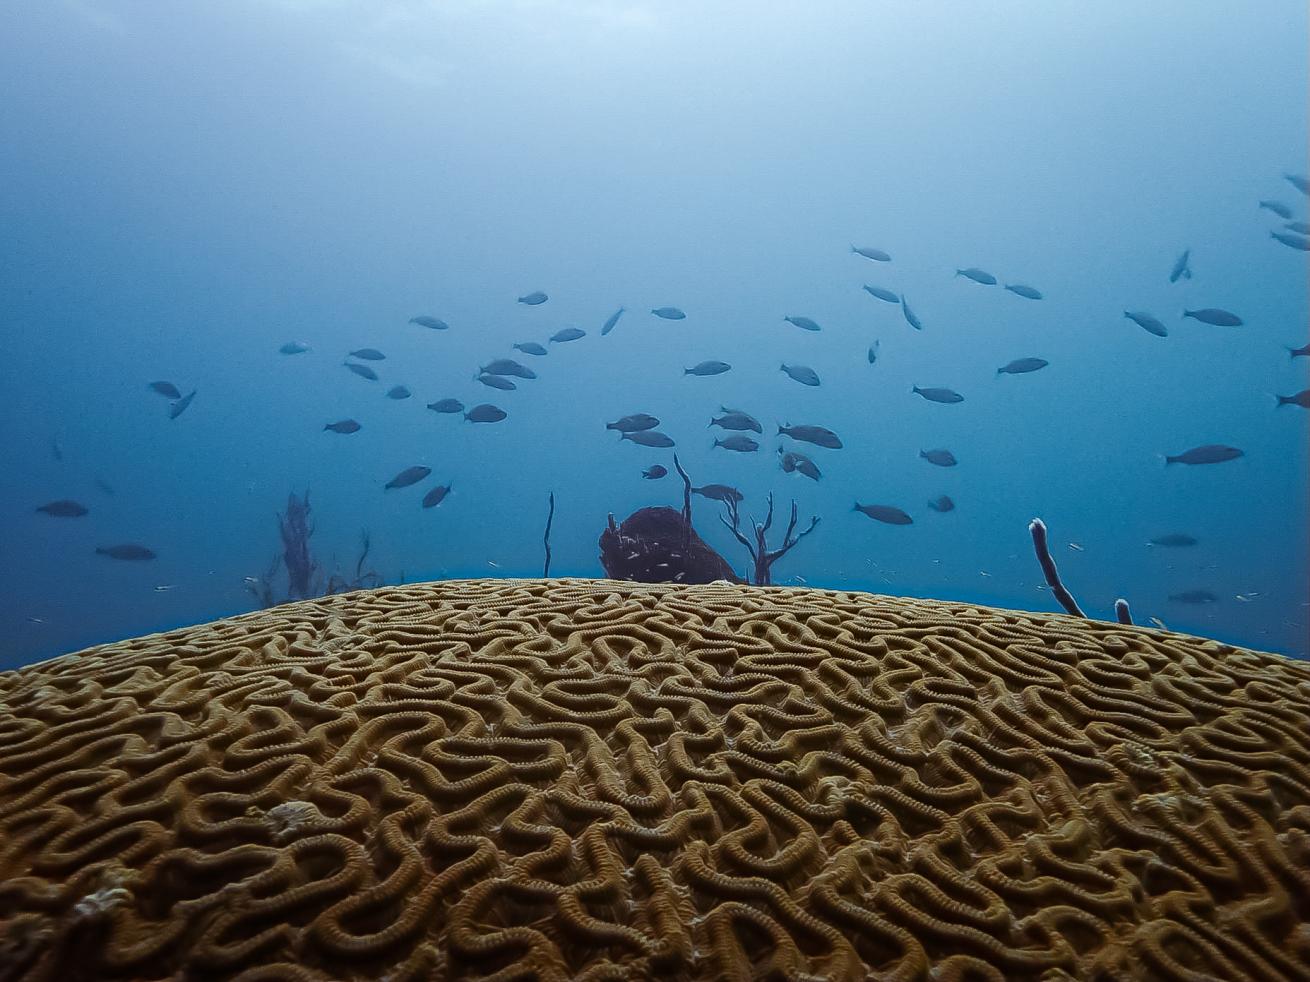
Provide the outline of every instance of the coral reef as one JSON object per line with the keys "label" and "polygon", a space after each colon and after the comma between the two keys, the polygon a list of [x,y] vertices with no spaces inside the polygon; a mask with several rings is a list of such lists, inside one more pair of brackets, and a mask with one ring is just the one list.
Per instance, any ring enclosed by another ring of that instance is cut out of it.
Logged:
{"label": "coral reef", "polygon": [[0,978],[38,982],[123,979],[929,979],[1306,979],[1310,957],[1310,667],[1274,656],[1154,629],[956,604],[799,589],[564,580],[453,581],[332,596],[97,648],[0,675]]}

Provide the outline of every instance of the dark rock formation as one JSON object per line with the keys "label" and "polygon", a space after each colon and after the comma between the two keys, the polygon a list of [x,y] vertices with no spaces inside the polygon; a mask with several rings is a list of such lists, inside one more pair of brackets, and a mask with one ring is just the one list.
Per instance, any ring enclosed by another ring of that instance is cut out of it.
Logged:
{"label": "dark rock formation", "polygon": [[608,527],[599,537],[600,559],[607,577],[648,583],[667,582],[698,584],[721,580],[743,583],[726,560],[702,540],[677,510],[667,507],[646,507],[635,512],[617,526],[611,514]]}

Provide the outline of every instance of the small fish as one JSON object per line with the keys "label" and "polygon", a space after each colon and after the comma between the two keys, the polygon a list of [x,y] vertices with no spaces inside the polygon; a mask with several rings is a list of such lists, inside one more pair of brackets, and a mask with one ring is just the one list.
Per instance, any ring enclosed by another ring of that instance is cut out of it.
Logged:
{"label": "small fish", "polygon": [[901,296],[901,307],[904,318],[913,329],[921,331],[923,326],[920,320],[911,309],[904,295]]}
{"label": "small fish", "polygon": [[634,432],[652,429],[660,424],[659,419],[651,415],[643,413],[639,413],[622,417],[615,421],[606,424],[606,430],[617,430],[623,433]]}
{"label": "small fish", "polygon": [[1124,317],[1131,320],[1150,334],[1160,337],[1167,337],[1168,333],[1167,328],[1157,319],[1148,313],[1140,311],[1124,311]]}
{"label": "small fish", "polygon": [[720,484],[710,484],[704,486],[692,488],[692,493],[697,494],[709,499],[725,502],[731,501],[739,504],[744,499],[744,495],[736,488]]}
{"label": "small fish", "polygon": [[181,398],[181,392],[173,383],[166,381],[155,381],[150,383],[148,387],[155,392],[170,399],[177,399]]}
{"label": "small fish", "polygon": [[722,361],[706,360],[690,368],[684,368],[684,375],[701,376],[715,376],[728,372],[732,366]]}
{"label": "small fish", "polygon": [[310,350],[310,345],[302,341],[290,341],[279,347],[279,352],[284,355],[292,355],[304,353]]}
{"label": "small fish", "polygon": [[1243,320],[1238,316],[1228,311],[1217,308],[1205,308],[1197,310],[1185,310],[1182,315],[1185,318],[1192,318],[1207,324],[1224,327],[1234,327],[1243,325]]}
{"label": "small fish", "polygon": [[1284,174],[1285,179],[1304,194],[1310,195],[1310,183],[1305,176],[1290,174]]}
{"label": "small fish", "polygon": [[378,350],[373,348],[361,348],[349,353],[349,356],[362,360],[371,361],[378,361],[385,360],[386,356]]}
{"label": "small fish", "polygon": [[948,388],[933,387],[923,388],[916,385],[912,387],[912,392],[920,395],[926,400],[944,404],[954,404],[962,402],[965,398],[960,394]]}
{"label": "small fish", "polygon": [[53,458],[57,461],[63,461],[63,452],[58,440],[51,438],[50,447]]}
{"label": "small fish", "polygon": [[1287,348],[1290,354],[1290,358],[1294,359],[1297,357],[1310,357],[1310,343],[1309,343],[1299,348],[1293,348],[1289,346]]}
{"label": "small fish", "polygon": [[670,306],[665,306],[651,309],[651,313],[658,317],[668,320],[680,320],[685,318],[687,314],[679,308]]}
{"label": "small fish", "polygon": [[1289,396],[1276,395],[1277,407],[1281,407],[1287,405],[1292,405],[1304,408],[1310,409],[1310,388]]}
{"label": "small fish", "polygon": [[822,475],[816,464],[807,456],[795,451],[786,451],[780,446],[778,450],[780,457],[780,466],[785,473],[797,472],[814,481],[819,481]]}
{"label": "small fish", "polygon": [[353,419],[346,419],[324,425],[324,431],[331,431],[340,434],[352,434],[361,430],[361,424]]}
{"label": "small fish", "polygon": [[892,525],[906,525],[913,524],[912,518],[903,510],[894,506],[873,504],[869,505],[862,505],[856,502],[853,510],[860,511],[873,520]]}
{"label": "small fish", "polygon": [[1284,227],[1290,231],[1303,236],[1310,235],[1310,223],[1298,220],[1285,223]]}
{"label": "small fish", "polygon": [[1275,231],[1271,231],[1271,237],[1281,243],[1289,247],[1304,251],[1310,251],[1310,238],[1300,235],[1296,235]]}
{"label": "small fish", "polygon": [[427,408],[436,412],[446,414],[463,413],[465,406],[460,400],[452,398],[444,398],[427,404]]}
{"label": "small fish", "polygon": [[876,298],[889,303],[899,304],[900,298],[897,294],[887,289],[866,284],[862,288],[871,295]]}
{"label": "small fish", "polygon": [[580,329],[574,328],[565,328],[555,333],[549,340],[551,343],[562,343],[576,340],[585,336],[586,332]]}
{"label": "small fish", "polygon": [[487,365],[480,368],[480,372],[491,375],[508,376],[531,380],[538,377],[535,371],[511,359],[495,359]]}
{"label": "small fish", "polygon": [[95,486],[103,493],[109,495],[115,494],[114,488],[101,478],[96,477],[94,481]]}
{"label": "small fish", "polygon": [[792,379],[802,384],[813,387],[821,385],[819,377],[813,369],[802,365],[789,366],[784,363],[779,368]]}
{"label": "small fish", "polygon": [[192,402],[197,394],[197,390],[192,390],[189,394],[173,403],[170,408],[169,413],[169,419],[177,419],[189,406]]}
{"label": "small fish", "polygon": [[1157,617],[1152,616],[1147,619],[1156,627],[1162,630],[1168,630],[1167,625],[1162,620]]}
{"label": "small fish", "polygon": [[666,467],[656,464],[642,471],[642,477],[647,480],[657,480],[666,476],[668,472]]}
{"label": "small fish", "polygon": [[867,247],[857,247],[851,245],[850,250],[852,254],[856,254],[870,260],[880,262],[891,262],[891,256],[883,250]]}
{"label": "small fish", "polygon": [[956,269],[956,276],[963,276],[968,279],[979,284],[988,286],[997,284],[997,278],[991,274],[977,268],[968,268],[966,269]]}
{"label": "small fish", "polygon": [[1004,290],[1011,292],[1023,298],[1034,300],[1043,300],[1043,295],[1040,291],[1033,287],[1021,284],[1005,284]]}
{"label": "small fish", "polygon": [[841,449],[844,445],[834,432],[824,427],[816,425],[802,425],[794,426],[788,425],[778,425],[778,435],[786,435],[798,440],[830,449]]}
{"label": "small fish", "polygon": [[1049,365],[1049,362],[1041,358],[1030,357],[1013,360],[1006,365],[996,370],[996,375],[1007,374],[1017,375],[1035,372]]}
{"label": "small fish", "polygon": [[1235,599],[1241,602],[1248,603],[1262,595],[1258,592],[1253,591],[1248,593],[1238,594],[1235,595]]}
{"label": "small fish", "polygon": [[1176,261],[1171,271],[1169,278],[1169,283],[1175,283],[1181,278],[1192,279],[1192,272],[1189,267],[1190,249],[1186,249],[1179,257]]}
{"label": "small fish", "polygon": [[642,446],[656,448],[669,448],[675,445],[674,441],[666,435],[654,430],[643,430],[639,431],[622,432],[620,439],[630,441]]}
{"label": "small fish", "polygon": [[498,569],[501,568],[499,564],[494,561],[488,560],[486,564],[490,567]]}
{"label": "small fish", "polygon": [[1178,455],[1165,456],[1166,464],[1181,463],[1189,465],[1212,464],[1234,460],[1244,456],[1244,452],[1238,448],[1222,445],[1202,445],[1188,450]]}
{"label": "small fish", "polygon": [[403,385],[395,385],[386,393],[386,397],[393,400],[402,400],[410,398],[412,393],[409,388]]}
{"label": "small fish", "polygon": [[143,546],[135,544],[121,544],[107,547],[99,547],[95,549],[96,554],[103,555],[116,560],[133,561],[142,561],[156,558],[156,554],[151,550]]}
{"label": "small fish", "polygon": [[762,426],[755,418],[746,413],[725,411],[723,416],[710,419],[709,426],[719,426],[724,429],[740,431],[749,430],[762,434]]}
{"label": "small fish", "polygon": [[1197,545],[1198,540],[1191,535],[1180,533],[1170,533],[1150,539],[1147,545],[1163,547],[1189,547]]}
{"label": "small fish", "polygon": [[943,495],[928,502],[928,507],[933,510],[940,513],[945,513],[955,510],[955,505],[952,499],[948,496]]}
{"label": "small fish", "polygon": [[620,307],[607,319],[602,327],[600,334],[602,336],[608,335],[616,325],[625,311],[625,307]]}
{"label": "small fish", "polygon": [[385,489],[397,489],[407,487],[425,479],[431,472],[431,468],[421,465],[414,465],[403,470],[385,484]]}
{"label": "small fish", "polygon": [[876,339],[868,349],[867,356],[868,363],[871,365],[875,364],[878,358],[880,342]]}
{"label": "small fish", "polygon": [[1203,605],[1217,603],[1218,597],[1210,591],[1201,589],[1194,589],[1171,595],[1167,598],[1172,602],[1195,605]]}
{"label": "small fish", "polygon": [[548,353],[546,348],[542,345],[536,342],[524,342],[512,345],[513,348],[525,353],[536,356],[544,356]]}
{"label": "small fish", "polygon": [[161,584],[154,587],[155,592],[167,592],[176,588],[176,585],[172,584]]}
{"label": "small fish", "polygon": [[724,439],[715,439],[713,446],[737,452],[756,452],[759,448],[758,442],[751,438],[742,434],[737,434]]}
{"label": "small fish", "polygon": [[476,380],[485,385],[499,390],[510,391],[517,389],[516,384],[508,379],[501,376],[495,375],[480,374]]}
{"label": "small fish", "polygon": [[429,490],[425,495],[421,503],[421,507],[425,509],[435,507],[441,504],[441,503],[451,491],[451,485],[437,486]]}
{"label": "small fish", "polygon": [[59,517],[63,518],[80,517],[88,514],[88,509],[76,501],[65,499],[59,499],[45,504],[36,508],[36,512],[42,512],[52,517]]}
{"label": "small fish", "polygon": [[1069,542],[1066,546],[1072,551],[1081,552],[1085,552],[1085,547],[1077,542]]}
{"label": "small fish", "polygon": [[363,378],[374,381],[378,380],[378,374],[369,366],[346,362],[345,365],[350,371]]}
{"label": "small fish", "polygon": [[797,327],[810,332],[818,332],[822,330],[821,326],[811,318],[803,316],[796,316],[788,315],[783,318],[784,321],[792,324]]}
{"label": "small fish", "polygon": [[413,324],[434,330],[448,330],[449,326],[445,321],[428,315],[421,315],[410,319],[408,323]]}
{"label": "small fish", "polygon": [[47,621],[41,618],[34,616],[30,616],[26,618],[27,622],[38,625],[44,625],[48,623]]}
{"label": "small fish", "polygon": [[951,451],[947,449],[935,449],[931,450],[920,450],[919,457],[926,460],[930,463],[942,467],[953,467],[957,465],[957,460]]}
{"label": "small fish", "polygon": [[477,423],[492,423],[501,421],[507,418],[507,413],[494,405],[486,404],[480,404],[464,414],[465,420]]}
{"label": "small fish", "polygon": [[523,304],[531,306],[539,305],[544,303],[549,299],[547,294],[541,291],[535,291],[517,298],[517,302]]}
{"label": "small fish", "polygon": [[1292,210],[1286,205],[1278,201],[1265,199],[1258,202],[1258,208],[1269,211],[1281,219],[1289,221],[1292,217]]}

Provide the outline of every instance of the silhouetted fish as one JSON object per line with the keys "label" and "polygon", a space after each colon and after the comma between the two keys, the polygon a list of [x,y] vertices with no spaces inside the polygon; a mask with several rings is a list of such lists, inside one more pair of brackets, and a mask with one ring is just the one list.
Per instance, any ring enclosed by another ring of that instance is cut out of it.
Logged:
{"label": "silhouetted fish", "polygon": [[403,385],[395,385],[386,394],[387,398],[394,400],[401,400],[410,398],[412,393],[410,389]]}
{"label": "silhouetted fish", "polygon": [[1006,284],[1004,289],[1026,299],[1035,300],[1043,300],[1043,295],[1040,291],[1033,287],[1021,284]]}
{"label": "silhouetted fish", "polygon": [[497,375],[479,374],[476,379],[483,384],[496,389],[506,391],[511,391],[517,388],[516,384],[508,379]]}
{"label": "silhouetted fish", "polygon": [[414,465],[403,470],[385,484],[385,489],[397,489],[407,487],[425,479],[431,472],[431,468],[423,465]]}
{"label": "silhouetted fish", "polygon": [[1303,236],[1310,235],[1310,223],[1300,220],[1287,222],[1284,227],[1290,231]]}
{"label": "silhouetted fish", "polygon": [[780,369],[795,381],[808,386],[815,387],[821,384],[819,377],[813,369],[806,366],[797,365],[789,366],[784,363]]}
{"label": "silhouetted fish", "polygon": [[480,367],[480,372],[491,375],[508,376],[531,380],[538,377],[535,371],[511,359],[493,359],[488,365]]}
{"label": "silhouetted fish", "polygon": [[703,376],[715,376],[728,372],[732,366],[723,361],[707,360],[689,368],[684,369],[684,375]]}
{"label": "silhouetted fish", "polygon": [[181,397],[181,393],[173,383],[166,381],[157,381],[149,383],[149,388],[155,392],[164,396],[170,399],[177,399]]}
{"label": "silhouetted fish", "polygon": [[386,356],[378,350],[373,348],[361,348],[349,353],[349,356],[368,361],[376,361],[385,360]]}
{"label": "silhouetted fish", "polygon": [[102,493],[110,495],[116,494],[114,488],[101,478],[95,478],[94,482],[96,486]]}
{"label": "silhouetted fish", "polygon": [[869,505],[862,505],[856,502],[854,506],[854,510],[860,511],[870,518],[883,523],[894,525],[908,525],[913,523],[912,518],[903,510],[894,506],[873,504]]}
{"label": "silhouetted fish", "polygon": [[584,337],[586,332],[580,329],[574,328],[565,328],[555,333],[549,340],[551,343],[562,343],[576,340]]}
{"label": "silhouetted fish", "polygon": [[905,297],[902,293],[901,302],[901,307],[904,318],[910,326],[916,330],[922,330],[923,326],[920,320],[915,314],[909,306]]}
{"label": "silhouetted fish", "polygon": [[1285,245],[1303,251],[1310,251],[1310,240],[1306,236],[1280,232],[1276,231],[1271,231],[1271,237]]}
{"label": "silhouetted fish", "polygon": [[1166,327],[1157,319],[1148,313],[1140,311],[1125,311],[1123,315],[1148,332],[1159,337],[1166,337],[1168,333]]}
{"label": "silhouetted fish", "polygon": [[1285,179],[1304,194],[1310,195],[1310,183],[1305,176],[1290,174],[1284,174]]}
{"label": "silhouetted fish", "polygon": [[817,332],[821,331],[821,326],[811,318],[803,316],[795,316],[789,315],[784,317],[784,321],[788,322],[804,330],[812,332]]}
{"label": "silhouetted fish", "polygon": [[656,464],[642,471],[642,478],[649,480],[655,480],[660,479],[667,475],[668,471],[664,466]]}
{"label": "silhouetted fish", "polygon": [[879,249],[868,247],[857,247],[850,245],[851,253],[859,255],[867,259],[880,262],[887,262],[891,261],[890,255],[884,251]]}
{"label": "silhouetted fish", "polygon": [[1195,605],[1205,605],[1214,603],[1218,601],[1218,597],[1208,590],[1196,589],[1170,595],[1168,599],[1172,602]]}
{"label": "silhouetted fish", "polygon": [[880,342],[876,340],[868,347],[867,358],[869,364],[875,364],[878,358]]}
{"label": "silhouetted fish", "polygon": [[996,374],[1024,374],[1034,372],[1048,366],[1049,362],[1043,359],[1034,357],[1014,359],[1006,365],[997,369]]}
{"label": "silhouetted fish", "polygon": [[536,342],[525,342],[512,345],[514,349],[536,356],[544,356],[548,353],[546,348],[542,345]]}
{"label": "silhouetted fish", "polygon": [[679,308],[670,306],[665,306],[651,309],[651,313],[660,318],[670,320],[680,320],[685,318],[687,314]]}
{"label": "silhouetted fish", "polygon": [[1192,278],[1192,272],[1189,267],[1190,249],[1186,249],[1177,259],[1171,271],[1169,278],[1169,283],[1176,283],[1180,278],[1184,278],[1188,279]]}
{"label": "silhouetted fish", "polygon": [[116,560],[137,561],[155,559],[156,555],[153,551],[143,546],[135,544],[122,544],[106,547],[99,547],[95,549],[96,554],[103,555]]}
{"label": "silhouetted fish", "polygon": [[954,510],[955,505],[952,499],[948,496],[943,495],[928,502],[928,507],[933,510],[940,513],[946,513]]}
{"label": "silhouetted fish", "polygon": [[192,390],[189,394],[173,403],[170,408],[169,413],[169,419],[177,419],[189,406],[192,402],[197,394],[197,390]]}
{"label": "silhouetted fish", "polygon": [[449,326],[445,321],[428,315],[421,315],[410,319],[409,323],[435,330],[448,330]]}
{"label": "silhouetted fish", "polygon": [[744,495],[737,489],[730,486],[719,484],[709,484],[704,486],[692,488],[692,493],[714,500],[725,502],[732,501],[739,504],[744,499]]}
{"label": "silhouetted fish", "polygon": [[964,397],[957,392],[948,388],[934,387],[922,388],[916,385],[912,387],[912,392],[921,395],[925,400],[946,404],[953,404],[962,402]]}
{"label": "silhouetted fish", "polygon": [[460,400],[452,398],[444,398],[427,404],[427,408],[437,412],[447,414],[462,413],[464,409],[464,405]]}
{"label": "silhouetted fish", "polygon": [[1212,464],[1230,461],[1244,456],[1244,452],[1237,448],[1224,445],[1202,445],[1188,450],[1178,455],[1166,456],[1166,464],[1180,463],[1191,465]]}
{"label": "silhouetted fish", "polygon": [[378,380],[378,375],[371,367],[347,362],[345,365],[350,371],[363,378],[374,381]]}
{"label": "silhouetted fish", "polygon": [[1180,533],[1170,533],[1153,538],[1149,540],[1148,544],[1153,546],[1168,547],[1188,547],[1195,546],[1198,540],[1191,535]]}
{"label": "silhouetted fish", "polygon": [[643,446],[655,448],[669,448],[675,445],[674,441],[666,435],[654,430],[643,430],[639,431],[630,431],[621,433],[621,440],[627,440]]}
{"label": "silhouetted fish", "polygon": [[606,336],[615,327],[626,308],[620,307],[606,320],[600,332],[601,336]]}
{"label": "silhouetted fish", "polygon": [[1258,208],[1267,210],[1284,220],[1290,220],[1292,217],[1292,212],[1290,208],[1284,204],[1278,201],[1265,199],[1258,202]]}
{"label": "silhouetted fish", "polygon": [[59,499],[37,507],[35,511],[42,512],[53,517],[69,518],[74,517],[80,517],[88,514],[88,509],[76,501],[65,499]]}
{"label": "silhouetted fish", "polygon": [[451,485],[433,487],[427,492],[422,500],[421,506],[425,509],[435,507],[441,503],[451,491]]}
{"label": "silhouetted fish", "polygon": [[814,481],[820,480],[821,472],[812,459],[805,455],[796,451],[789,451],[779,446],[780,463],[781,469],[786,473],[798,472]]}
{"label": "silhouetted fish", "polygon": [[279,348],[280,353],[286,355],[292,355],[304,353],[310,350],[308,343],[301,341],[289,341]]}
{"label": "silhouetted fish", "polygon": [[517,302],[523,304],[533,306],[545,303],[548,299],[548,295],[541,291],[535,291],[517,298]]}
{"label": "silhouetted fish", "polygon": [[1299,348],[1287,347],[1291,359],[1295,359],[1297,357],[1310,357],[1310,343],[1309,343]]}
{"label": "silhouetted fish", "polygon": [[724,439],[715,439],[713,446],[739,452],[756,452],[759,448],[758,442],[751,438],[742,434],[736,434]]}
{"label": "silhouetted fish", "polygon": [[64,457],[59,441],[53,437],[50,443],[50,447],[53,458],[57,461],[62,461]]}
{"label": "silhouetted fish", "polygon": [[339,434],[351,434],[357,432],[361,429],[361,424],[352,419],[346,419],[324,425],[324,431],[329,430]]}
{"label": "silhouetted fish", "polygon": [[1277,395],[1277,406],[1292,405],[1304,408],[1310,408],[1310,388],[1289,396]]}
{"label": "silhouetted fish", "polygon": [[824,427],[816,425],[795,425],[778,425],[778,434],[790,436],[794,439],[813,444],[830,449],[841,449],[843,445],[841,441],[834,432]]}
{"label": "silhouetted fish", "polygon": [[1243,322],[1240,317],[1226,310],[1217,308],[1204,308],[1197,310],[1185,310],[1182,315],[1185,318],[1192,318],[1204,323],[1216,326],[1231,327],[1241,326]]}
{"label": "silhouetted fish", "polygon": [[501,421],[507,418],[507,413],[494,405],[486,404],[480,404],[464,414],[465,420],[477,423],[492,423]]}
{"label": "silhouetted fish", "polygon": [[748,414],[740,412],[730,412],[725,410],[723,416],[711,419],[709,426],[719,426],[724,429],[741,431],[746,430],[762,433],[761,424],[753,417]]}
{"label": "silhouetted fish", "polygon": [[897,294],[887,289],[866,284],[862,288],[874,297],[889,303],[899,304],[900,298]]}
{"label": "silhouetted fish", "polygon": [[943,467],[952,467],[957,465],[957,460],[951,451],[944,449],[935,449],[931,450],[920,450],[919,457],[935,465]]}
{"label": "silhouetted fish", "polygon": [[983,285],[996,285],[998,281],[995,276],[987,272],[977,268],[968,268],[966,269],[957,269],[955,276],[963,276],[970,280]]}
{"label": "silhouetted fish", "polygon": [[651,429],[659,425],[659,420],[654,416],[643,413],[638,413],[622,417],[615,421],[606,424],[606,430],[617,430],[622,433],[629,432],[634,432]]}

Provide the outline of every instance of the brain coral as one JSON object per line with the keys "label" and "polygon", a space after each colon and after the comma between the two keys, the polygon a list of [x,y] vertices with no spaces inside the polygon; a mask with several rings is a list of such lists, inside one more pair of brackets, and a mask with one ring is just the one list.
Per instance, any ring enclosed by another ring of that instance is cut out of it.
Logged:
{"label": "brain coral", "polygon": [[501,579],[417,585],[326,598],[102,647],[0,675],[0,977],[15,979],[775,978],[780,979],[1307,979],[1310,970],[1310,669],[1279,657],[1155,630],[945,603],[797,589]]}

